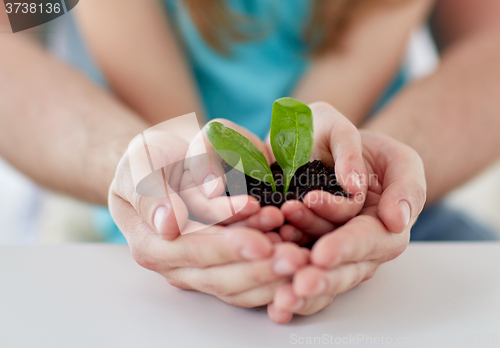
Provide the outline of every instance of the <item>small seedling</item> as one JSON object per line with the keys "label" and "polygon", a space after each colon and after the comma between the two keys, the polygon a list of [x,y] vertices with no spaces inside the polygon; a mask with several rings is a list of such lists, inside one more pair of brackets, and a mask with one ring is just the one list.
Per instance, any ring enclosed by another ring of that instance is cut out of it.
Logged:
{"label": "small seedling", "polygon": [[[284,193],[288,192],[290,181],[298,168],[308,163],[311,156],[313,145],[313,123],[311,109],[305,104],[292,98],[287,97],[276,100],[273,105],[270,135],[270,141],[273,153],[277,162],[283,170],[284,184]],[[263,153],[249,140],[239,133],[218,122],[212,122],[207,125],[206,134],[213,147],[226,162],[233,167],[241,160],[245,174],[257,180],[271,184],[272,190],[276,192],[276,186],[272,172]]]}

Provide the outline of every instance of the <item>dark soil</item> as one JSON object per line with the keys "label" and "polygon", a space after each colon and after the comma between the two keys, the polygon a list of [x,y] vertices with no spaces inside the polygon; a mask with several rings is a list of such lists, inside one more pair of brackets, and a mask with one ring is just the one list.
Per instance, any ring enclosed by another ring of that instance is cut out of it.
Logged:
{"label": "dark soil", "polygon": [[275,180],[277,191],[273,193],[271,184],[257,180],[249,176],[245,175],[246,183],[246,187],[243,187],[242,172],[234,171],[229,174],[227,173],[233,168],[226,163],[223,164],[226,175],[227,182],[226,191],[232,195],[241,194],[249,194],[257,198],[262,206],[266,206],[271,205],[279,208],[285,201],[293,199],[302,201],[305,195],[309,192],[315,190],[322,190],[333,194],[347,197],[348,195],[337,182],[334,169],[324,164],[322,161],[314,160],[299,168],[294,175],[291,181],[287,194],[283,195],[283,174],[280,166],[276,163],[272,164],[271,168]]}

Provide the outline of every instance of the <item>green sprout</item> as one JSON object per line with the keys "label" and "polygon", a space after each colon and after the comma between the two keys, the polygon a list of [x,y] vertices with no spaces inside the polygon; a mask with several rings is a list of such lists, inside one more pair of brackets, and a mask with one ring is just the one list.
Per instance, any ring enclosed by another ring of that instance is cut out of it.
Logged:
{"label": "green sprout", "polygon": [[[277,162],[283,170],[284,182],[284,193],[288,192],[290,181],[298,168],[308,163],[312,153],[313,143],[313,127],[312,112],[306,104],[292,98],[287,97],[276,100],[273,105],[270,135],[270,141],[273,153]],[[263,153],[249,140],[239,133],[218,122],[211,122],[206,127],[206,135],[218,154],[232,167],[236,167],[240,159],[242,163],[245,174],[257,180],[271,184],[272,190],[276,192],[276,186],[272,172]]]}

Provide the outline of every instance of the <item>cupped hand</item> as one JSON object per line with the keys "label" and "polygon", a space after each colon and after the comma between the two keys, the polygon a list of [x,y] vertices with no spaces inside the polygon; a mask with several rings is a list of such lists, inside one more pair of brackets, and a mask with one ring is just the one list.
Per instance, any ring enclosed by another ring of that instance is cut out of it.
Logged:
{"label": "cupped hand", "polygon": [[[180,195],[190,212],[203,222],[212,224],[229,225],[254,228],[266,233],[270,232],[283,225],[284,221],[283,213],[276,207],[270,206],[262,207],[257,199],[247,194],[245,175],[234,168],[232,177],[234,182],[227,187],[240,186],[240,192],[226,195],[226,188],[227,176],[222,165],[223,159],[217,154],[205,133],[206,125],[189,146],[184,164],[185,171],[182,176]],[[219,122],[243,135],[253,143],[264,155],[270,164],[272,160],[272,155],[267,147],[256,135],[228,120],[222,119],[215,119],[210,122]],[[269,233],[270,238],[274,241],[282,241],[277,233]]]}
{"label": "cupped hand", "polygon": [[[334,230],[337,226],[346,222],[358,214],[362,208],[366,197],[367,187],[367,172],[362,153],[362,143],[358,129],[344,116],[332,106],[322,101],[309,105],[312,111],[314,127],[314,140],[311,160],[320,160],[330,167],[334,167],[337,181],[349,195],[349,197],[334,195],[328,192],[318,190],[310,192],[304,196],[303,201],[293,200],[285,202],[281,209],[288,224],[280,227],[280,234],[284,240],[295,242],[301,245],[306,244],[328,232]],[[300,178],[298,182],[304,182],[303,179],[316,180],[312,178]]]}
{"label": "cupped hand", "polygon": [[277,322],[284,323],[290,320],[294,314],[305,315],[313,314],[329,306],[337,294],[343,293],[373,276],[377,268],[382,264],[397,257],[405,250],[410,238],[410,230],[424,206],[426,195],[426,185],[422,160],[413,149],[386,136],[368,131],[362,131],[363,158],[369,179],[367,197],[359,214],[335,230],[322,236],[314,245],[311,252],[311,264],[297,271],[294,276],[293,282],[285,283],[277,289],[273,302],[268,307],[268,312],[271,319]]}
{"label": "cupped hand", "polygon": [[109,209],[115,221],[127,240],[133,257],[142,266],[163,275],[172,285],[185,289],[192,289],[211,294],[230,304],[243,307],[253,307],[271,303],[276,288],[288,281],[293,273],[308,262],[308,251],[290,243],[272,244],[272,238],[268,238],[260,231],[244,225],[228,227],[224,226],[210,226],[190,220],[187,207],[179,194],[182,178],[185,172],[184,160],[190,145],[170,132],[144,132],[134,139],[119,164],[109,192]]}
{"label": "cupped hand", "polygon": [[[280,210],[272,206],[260,208],[259,202],[253,197],[246,195],[233,195],[228,199],[224,193],[225,189],[224,170],[221,164],[222,160],[215,151],[202,130],[189,147],[182,183],[181,197],[191,212],[204,222],[217,223],[225,225],[237,223],[237,225],[255,228],[267,233],[279,227],[280,234],[268,233],[275,242],[282,240],[295,242],[300,245],[305,244],[344,223],[359,213],[365,200],[367,187],[366,180],[366,170],[362,155],[362,146],[358,130],[349,120],[328,104],[319,102],[310,105],[313,114],[314,128],[314,141],[311,159],[318,159],[335,168],[338,183],[344,188],[350,197],[335,196],[325,191],[311,191],[303,198],[303,202],[292,200],[285,203]],[[227,120],[214,120],[222,123],[227,127],[234,129],[247,138],[263,153],[270,165],[275,161],[269,141],[265,144],[256,136],[247,130]],[[234,213],[227,219],[229,208],[228,201]],[[290,224],[283,225],[285,218]],[[208,155],[197,155],[208,151]],[[299,178],[300,183],[305,178]]]}

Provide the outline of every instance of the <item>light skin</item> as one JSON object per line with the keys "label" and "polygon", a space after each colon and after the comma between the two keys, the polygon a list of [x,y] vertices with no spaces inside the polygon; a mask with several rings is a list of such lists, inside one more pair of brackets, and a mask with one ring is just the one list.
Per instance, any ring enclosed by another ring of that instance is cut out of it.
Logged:
{"label": "light skin", "polygon": [[[332,233],[325,231],[311,252],[289,242],[283,242],[260,232],[269,231],[254,214],[255,202],[251,201],[230,221],[223,221],[225,226],[204,226],[188,219],[188,206],[195,215],[206,213],[213,218],[218,212],[224,199],[216,190],[211,192],[207,200],[202,199],[205,193],[201,179],[214,171],[218,163],[189,162],[185,165],[166,166],[185,156],[189,157],[189,144],[166,131],[147,138],[148,150],[153,161],[165,169],[166,182],[177,194],[165,194],[164,198],[138,195],[131,170],[138,172],[130,164],[140,162],[130,159],[142,150],[144,144],[141,140],[132,142],[120,163],[111,187],[109,201],[110,211],[126,238],[136,261],[142,266],[162,274],[172,285],[185,289],[196,290],[211,294],[228,303],[242,307],[251,307],[276,303],[269,306],[269,317],[278,322],[287,322],[293,314],[292,309],[299,314],[311,314],[320,307],[317,303],[325,304],[323,292],[320,298],[306,298],[319,295],[308,288],[324,279],[330,279],[340,272],[345,282],[355,275],[360,282],[372,275],[379,264],[394,258],[404,250],[409,240],[409,230],[425,203],[425,181],[422,163],[417,154],[407,146],[379,134],[368,132],[362,134],[339,112],[326,103],[310,104],[316,127],[313,157],[333,162],[340,174],[349,173],[354,169],[361,176],[378,175],[371,185],[348,182],[344,184],[350,191],[368,197],[366,202],[343,197],[340,202],[332,195],[325,193],[323,209],[329,223],[341,224],[350,221]],[[244,129],[226,120],[218,120],[248,136],[273,162],[268,146]],[[196,205],[189,206],[189,198],[183,197],[182,192],[187,187],[195,188]],[[159,225],[155,217],[161,207],[167,207],[168,211]],[[290,297],[291,274],[300,298]],[[184,234],[194,226],[202,227],[200,231]],[[407,201],[409,209],[405,212],[399,205]],[[306,300],[304,307],[294,309],[299,302]],[[274,227],[278,227],[284,223],[282,217]],[[338,289],[332,285],[325,292]],[[192,178],[191,172],[198,174]]]}
{"label": "light skin", "polygon": [[[369,184],[366,200],[360,213],[331,232],[327,232],[317,240],[311,251],[311,264],[296,272],[292,282],[284,284],[277,290],[272,304],[268,305],[268,312],[271,319],[280,323],[287,323],[294,314],[305,315],[313,314],[329,306],[337,294],[344,292],[373,276],[378,266],[400,255],[406,247],[409,241],[411,228],[424,206],[426,194],[425,176],[422,163],[417,153],[410,148],[388,137],[369,131],[361,131],[361,140],[363,147],[363,155],[368,175],[375,174],[378,179]],[[327,221],[334,222],[329,216]]]}
{"label": "light skin", "polygon": [[[109,186],[115,176],[115,169],[129,141],[143,130],[158,122],[200,108],[192,81],[167,28],[153,12],[144,7],[145,17],[152,20],[149,25],[135,17],[142,26],[160,34],[143,36],[157,39],[128,62],[127,48],[119,49],[127,40],[115,41],[113,35],[97,35],[90,28],[99,25],[99,19],[91,9],[92,0],[88,2],[87,16],[83,2],[77,9],[81,8],[80,22],[86,39],[120,101],[95,87],[82,76],[61,64],[45,53],[35,43],[23,36],[0,35],[0,47],[10,54],[0,54],[0,103],[2,123],[6,127],[0,127],[0,154],[19,169],[43,185],[92,202],[106,204]],[[377,133],[387,134],[414,148],[425,163],[429,197],[432,202],[474,175],[498,157],[500,120],[497,116],[499,80],[498,64],[500,52],[497,44],[499,5],[494,1],[439,0],[437,4],[434,21],[443,35],[442,42],[448,49],[437,72],[432,76],[409,87],[387,108],[364,127]],[[366,66],[361,59],[380,55],[380,50],[368,51],[360,49],[389,18],[379,19],[374,15],[358,37],[363,38],[347,52],[334,54],[328,59],[318,60],[298,87],[295,95],[307,102],[322,99],[334,105],[358,126],[363,114],[396,70],[404,48],[404,36],[392,37],[394,33],[408,33],[425,16],[429,3],[424,2],[412,11],[393,10],[394,25],[402,30],[380,31],[390,46],[383,50],[389,56],[371,66],[371,70],[359,75],[357,67]],[[319,279],[319,274],[327,278],[331,287],[330,292],[316,298],[306,291],[301,293],[299,285],[287,283],[268,291],[267,295],[274,292],[276,306],[270,306],[270,315],[275,321],[286,322],[293,313],[312,314],[329,304],[323,297],[330,298],[346,287],[336,286],[334,280],[320,271],[328,268],[328,264],[320,262],[312,255],[313,268],[304,268],[302,279]],[[179,266],[178,260],[161,260],[146,233],[139,232],[133,235],[133,254],[141,264],[152,269],[162,263]],[[195,238],[170,240],[179,233],[161,231],[168,243],[180,240],[179,250],[196,250]],[[150,74],[137,82],[134,66],[153,66],[160,79]],[[262,250],[258,257],[271,260],[277,249],[273,246],[267,255],[265,249],[270,237],[255,242]],[[210,260],[196,260],[198,253],[192,252],[195,266],[221,264],[219,256],[210,256]],[[290,286],[298,292],[293,300],[304,298],[306,308],[295,308],[289,292]],[[153,221],[153,210],[143,212],[135,223]],[[256,230],[245,228],[242,239],[245,243],[255,236]],[[327,234],[319,241],[332,248],[338,243]],[[4,5],[0,2],[0,28],[6,29]],[[168,88],[174,80],[182,92],[180,97]],[[147,98],[143,93],[148,85],[159,93]],[[415,160],[413,152],[401,155],[400,161]],[[386,257],[402,249],[399,244],[390,250],[384,250]],[[278,223],[287,208],[280,212],[271,212]],[[319,76],[332,76],[326,88]],[[379,221],[372,219],[367,229],[378,228]],[[108,23],[110,29],[120,25],[119,18]],[[119,226],[130,222],[123,216],[117,219]],[[158,64],[159,60],[180,62],[175,64]],[[119,60],[123,65],[106,63],[106,57],[115,62]],[[353,68],[348,68],[350,60],[359,62]],[[233,252],[226,262],[238,260]],[[131,12],[130,16],[143,14],[143,10]],[[352,220],[352,224],[363,218],[363,214]],[[341,71],[332,70],[336,66],[346,67]],[[230,255],[230,251],[223,251],[216,255]],[[326,222],[316,213],[316,221]],[[380,228],[380,241],[386,236]],[[113,59],[115,51],[124,53]],[[332,91],[331,95],[320,95],[325,91]],[[26,103],[25,95],[30,95],[30,103]],[[146,54],[153,46],[157,51]],[[351,55],[360,52],[357,60]],[[225,230],[234,227],[213,227]],[[412,220],[417,210],[412,208]],[[339,278],[349,279],[348,273]],[[100,42],[104,38],[113,42]],[[379,244],[373,240],[374,249]]]}

